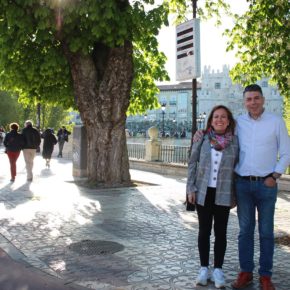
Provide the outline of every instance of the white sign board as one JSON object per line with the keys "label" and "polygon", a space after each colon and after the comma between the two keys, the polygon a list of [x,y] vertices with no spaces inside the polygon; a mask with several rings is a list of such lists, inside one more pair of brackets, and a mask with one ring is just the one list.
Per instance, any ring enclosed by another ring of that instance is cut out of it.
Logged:
{"label": "white sign board", "polygon": [[176,27],[176,81],[183,81],[200,77],[201,76],[200,53],[200,23],[199,19],[192,19]]}

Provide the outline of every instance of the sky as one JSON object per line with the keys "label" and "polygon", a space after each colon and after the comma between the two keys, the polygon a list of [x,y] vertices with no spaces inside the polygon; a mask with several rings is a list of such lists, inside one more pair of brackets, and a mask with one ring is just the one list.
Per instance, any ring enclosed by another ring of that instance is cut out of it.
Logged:
{"label": "sky", "polygon": [[[212,70],[218,71],[216,70],[222,71],[223,65],[229,65],[231,68],[236,62],[234,51],[226,52],[226,45],[227,39],[222,34],[225,28],[231,28],[233,24],[228,17],[224,17],[222,27],[215,27],[213,20],[205,22],[201,21],[200,28],[200,37],[201,59],[201,73],[205,66],[210,66]],[[175,34],[175,26],[163,27],[158,35],[159,45],[159,49],[164,52],[168,59],[166,64],[166,68],[170,76],[171,82],[175,82],[175,65],[176,51],[175,41],[176,43]],[[246,10],[247,5],[246,0],[232,1],[230,2],[233,12],[237,13],[241,13]],[[198,0],[197,4],[199,4]]]}

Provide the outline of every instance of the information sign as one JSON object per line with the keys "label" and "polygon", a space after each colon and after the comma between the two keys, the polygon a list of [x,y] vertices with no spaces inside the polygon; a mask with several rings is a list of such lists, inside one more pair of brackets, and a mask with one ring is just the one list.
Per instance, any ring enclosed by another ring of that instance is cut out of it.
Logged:
{"label": "information sign", "polygon": [[200,20],[195,18],[181,24],[176,27],[176,81],[183,81],[191,79],[201,77],[200,52]]}

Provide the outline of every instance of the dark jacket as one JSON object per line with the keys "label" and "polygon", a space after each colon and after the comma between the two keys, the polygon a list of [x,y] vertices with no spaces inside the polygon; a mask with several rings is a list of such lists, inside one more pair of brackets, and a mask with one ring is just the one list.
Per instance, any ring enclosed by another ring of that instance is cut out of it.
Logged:
{"label": "dark jacket", "polygon": [[68,142],[68,136],[72,133],[65,129],[60,128],[62,129],[59,129],[57,134],[58,140],[58,142]]}
{"label": "dark jacket", "polygon": [[22,134],[19,134],[16,130],[12,130],[8,133],[7,133],[4,139],[4,146],[6,147],[7,151],[18,152],[16,151],[21,151],[24,145],[24,138]]}
{"label": "dark jacket", "polygon": [[41,142],[40,134],[37,129],[34,128],[30,126],[28,126],[22,130],[22,133],[24,137],[25,144],[23,148],[24,149],[37,149],[39,146]]}
{"label": "dark jacket", "polygon": [[55,136],[50,129],[48,129],[40,136],[44,139],[43,148],[42,154],[43,158],[48,159],[50,159],[54,148],[54,145],[57,144],[57,140]]}

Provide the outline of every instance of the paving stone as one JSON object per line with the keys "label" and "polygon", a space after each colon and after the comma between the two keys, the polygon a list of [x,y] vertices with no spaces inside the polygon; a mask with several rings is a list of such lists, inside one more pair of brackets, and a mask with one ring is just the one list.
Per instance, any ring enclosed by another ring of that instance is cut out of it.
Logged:
{"label": "paving stone", "polygon": [[[9,184],[9,175],[0,177],[0,235],[8,242],[0,244],[4,247],[12,243],[28,264],[50,274],[91,289],[110,290],[174,289],[178,290],[195,289],[215,289],[212,282],[206,287],[195,286],[195,282],[199,267],[197,244],[198,225],[196,212],[186,212],[184,208],[185,180],[180,178],[166,177],[156,174],[131,170],[133,180],[149,180],[159,186],[147,186],[143,184],[139,187],[108,190],[96,190],[78,186],[71,176],[71,162],[64,159],[52,159],[51,169],[44,171],[42,157],[36,156],[34,181],[30,184],[26,183],[25,170],[21,170],[13,184]],[[228,230],[228,243],[224,266],[228,290],[239,270],[237,239],[239,230],[236,209],[232,209],[230,214]],[[279,290],[290,290],[290,268],[286,266],[290,260],[290,247],[276,244],[275,248],[273,280]],[[118,243],[124,246],[124,250],[114,254],[100,255],[82,255],[70,250],[68,246],[84,240],[104,240]],[[290,235],[290,193],[279,192],[276,208],[275,223],[275,236]],[[255,262],[258,263],[259,255],[258,233],[256,229],[255,238]],[[0,151],[1,167],[8,168],[7,157]],[[255,283],[246,289],[259,289],[257,269],[255,269]],[[19,159],[19,168],[24,167],[21,155]],[[215,242],[212,235],[211,246]],[[213,261],[212,250],[209,257]]]}

